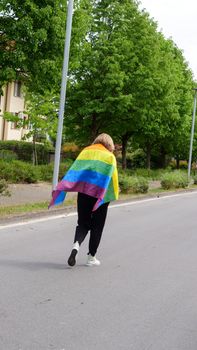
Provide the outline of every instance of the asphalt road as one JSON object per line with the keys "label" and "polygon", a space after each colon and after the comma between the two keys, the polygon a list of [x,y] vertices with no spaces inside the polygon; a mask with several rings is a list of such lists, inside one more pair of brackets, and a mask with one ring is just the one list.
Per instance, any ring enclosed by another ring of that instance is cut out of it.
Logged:
{"label": "asphalt road", "polygon": [[86,267],[87,241],[81,249],[77,266],[72,269],[65,265],[72,243],[76,216],[71,216],[31,223],[20,226],[0,227],[0,350],[197,350],[197,232],[196,228],[197,192],[172,197],[142,201],[110,209],[98,257],[102,263],[100,267]]}

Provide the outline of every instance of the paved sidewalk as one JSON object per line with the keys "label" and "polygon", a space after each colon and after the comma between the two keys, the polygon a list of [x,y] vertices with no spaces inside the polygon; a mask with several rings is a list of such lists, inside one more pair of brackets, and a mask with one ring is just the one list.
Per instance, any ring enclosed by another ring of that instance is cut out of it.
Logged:
{"label": "paved sidewalk", "polygon": [[[0,207],[4,206],[9,206],[32,203],[46,202],[50,202],[51,198],[52,184],[48,183],[38,183],[34,184],[10,184],[9,186],[9,190],[11,194],[11,196],[10,197],[4,196],[0,196]],[[72,193],[67,193],[67,198],[68,198],[72,197],[77,195]]]}
{"label": "paved sidewalk", "polygon": [[[50,202],[51,199],[52,185],[51,183],[41,182],[43,183],[29,184],[11,184],[10,183],[9,188],[11,195],[10,197],[4,196],[0,196],[0,207],[4,206],[9,206],[32,203],[46,202]],[[151,181],[149,185],[150,188],[159,188],[160,186],[160,182],[158,181]],[[68,193],[66,198],[71,198],[76,197],[76,193]]]}

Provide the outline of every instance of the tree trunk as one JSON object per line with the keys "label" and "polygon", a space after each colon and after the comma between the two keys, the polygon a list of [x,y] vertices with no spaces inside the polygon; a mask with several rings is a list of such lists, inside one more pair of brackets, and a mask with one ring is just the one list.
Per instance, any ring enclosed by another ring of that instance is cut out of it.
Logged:
{"label": "tree trunk", "polygon": [[150,171],[151,167],[151,145],[148,143],[146,146],[146,161],[147,169],[149,169]]}
{"label": "tree trunk", "polygon": [[180,167],[180,160],[178,155],[176,158],[176,169],[178,170]]}
{"label": "tree trunk", "polygon": [[92,117],[91,133],[91,141],[94,141],[95,137],[96,138],[98,130],[97,129],[97,119],[95,113]]}
{"label": "tree trunk", "polygon": [[161,168],[165,168],[166,166],[166,152],[165,152],[163,147],[161,147],[160,152],[160,164]]}
{"label": "tree trunk", "polygon": [[127,149],[128,144],[129,136],[130,135],[126,134],[122,136],[122,169],[124,169],[124,171],[127,167],[127,163],[126,159]]}
{"label": "tree trunk", "polygon": [[37,148],[36,150],[36,135],[33,135],[33,165],[38,165]]}

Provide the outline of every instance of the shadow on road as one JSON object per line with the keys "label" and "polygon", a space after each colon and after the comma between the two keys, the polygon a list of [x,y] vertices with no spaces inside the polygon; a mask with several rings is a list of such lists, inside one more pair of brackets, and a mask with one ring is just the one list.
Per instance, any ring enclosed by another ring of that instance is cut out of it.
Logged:
{"label": "shadow on road", "polygon": [[[42,262],[30,261],[14,260],[0,259],[0,266],[14,267],[16,268],[28,270],[32,271],[36,271],[45,269],[52,270],[72,270],[76,268],[76,267],[71,268],[71,267],[68,266],[66,262],[63,264],[52,262]],[[84,264],[78,264],[77,267],[83,268],[83,267],[87,269],[87,266]]]}

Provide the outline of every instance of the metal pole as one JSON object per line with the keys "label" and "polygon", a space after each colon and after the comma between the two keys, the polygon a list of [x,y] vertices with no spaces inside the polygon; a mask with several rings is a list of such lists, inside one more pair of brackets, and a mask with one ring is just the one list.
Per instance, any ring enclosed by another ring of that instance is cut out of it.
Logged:
{"label": "metal pole", "polygon": [[194,131],[195,123],[196,107],[196,100],[197,92],[197,88],[194,88],[195,92],[194,97],[194,105],[193,109],[192,124],[191,132],[190,145],[189,157],[188,168],[188,179],[190,179],[191,170],[192,156],[192,149],[193,145]]}
{"label": "metal pole", "polygon": [[69,55],[70,47],[71,34],[72,26],[73,4],[73,0],[69,0],[68,6],[66,32],[65,42],[64,53],[64,57],[62,73],[61,91],[60,96],[59,110],[58,117],[58,125],[56,142],[55,151],[54,167],[53,176],[53,188],[54,190],[58,182],[59,168],[60,160],[61,146],[62,138],[63,122],[65,105],[66,95],[67,78],[68,72]]}

